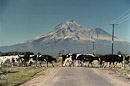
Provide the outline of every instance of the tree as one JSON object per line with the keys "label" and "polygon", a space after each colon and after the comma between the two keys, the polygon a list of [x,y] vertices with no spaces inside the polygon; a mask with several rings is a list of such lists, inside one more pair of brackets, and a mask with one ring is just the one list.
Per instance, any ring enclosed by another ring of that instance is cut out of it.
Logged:
{"label": "tree", "polygon": [[122,54],[119,50],[117,54],[120,55]]}

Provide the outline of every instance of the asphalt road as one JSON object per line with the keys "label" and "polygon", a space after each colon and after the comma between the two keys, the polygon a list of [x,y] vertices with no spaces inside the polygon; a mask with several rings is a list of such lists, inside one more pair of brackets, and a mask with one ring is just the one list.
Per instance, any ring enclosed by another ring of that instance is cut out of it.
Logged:
{"label": "asphalt road", "polygon": [[44,83],[43,82],[42,86],[125,86],[125,85],[121,83],[123,82],[120,82],[109,77],[104,75],[105,74],[95,72],[94,69],[94,68],[78,67],[61,67],[53,76]]}

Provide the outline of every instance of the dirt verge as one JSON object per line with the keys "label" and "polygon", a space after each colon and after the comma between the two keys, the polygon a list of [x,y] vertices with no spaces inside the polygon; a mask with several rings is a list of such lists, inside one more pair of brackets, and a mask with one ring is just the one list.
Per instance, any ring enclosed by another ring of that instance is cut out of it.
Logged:
{"label": "dirt verge", "polygon": [[108,68],[102,69],[104,68],[97,68],[93,70],[97,73],[98,73],[102,74],[112,79],[113,80],[115,80],[120,83],[124,83],[124,85],[129,86],[130,82],[130,80],[128,80],[127,76],[121,73],[120,71]]}
{"label": "dirt verge", "polygon": [[39,75],[37,76],[35,76],[30,80],[19,86],[42,86],[42,84],[46,82],[49,78],[50,80],[50,76],[51,78],[56,72],[59,68],[60,67],[53,67],[55,68],[51,67],[49,68],[44,69],[46,70],[41,71]]}

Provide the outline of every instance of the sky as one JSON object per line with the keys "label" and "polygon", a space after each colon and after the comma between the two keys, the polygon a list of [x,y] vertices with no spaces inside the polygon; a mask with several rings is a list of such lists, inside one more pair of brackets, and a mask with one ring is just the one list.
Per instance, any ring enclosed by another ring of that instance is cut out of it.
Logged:
{"label": "sky", "polygon": [[36,37],[47,33],[54,29],[58,24],[64,23],[68,20],[72,19],[76,21],[79,24],[87,28],[93,29],[96,28],[100,28],[111,34],[112,32],[112,26],[108,24],[119,24],[115,26],[115,36],[123,40],[130,42],[130,0],[0,0],[0,46],[12,45],[15,44],[25,42],[29,40],[31,40]]}

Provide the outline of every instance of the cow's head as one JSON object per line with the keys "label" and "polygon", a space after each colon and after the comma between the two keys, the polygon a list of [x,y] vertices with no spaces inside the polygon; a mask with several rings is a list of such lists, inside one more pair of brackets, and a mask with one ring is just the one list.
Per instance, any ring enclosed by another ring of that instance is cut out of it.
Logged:
{"label": "cow's head", "polygon": [[18,58],[12,58],[12,62],[14,63],[18,63]]}

